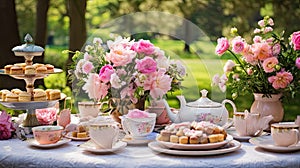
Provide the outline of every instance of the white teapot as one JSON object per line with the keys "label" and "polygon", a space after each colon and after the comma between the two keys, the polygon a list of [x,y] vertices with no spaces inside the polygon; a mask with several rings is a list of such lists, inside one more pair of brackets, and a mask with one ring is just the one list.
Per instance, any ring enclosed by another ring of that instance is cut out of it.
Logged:
{"label": "white teapot", "polygon": [[202,95],[202,97],[197,100],[193,102],[186,103],[184,96],[177,96],[177,97],[180,101],[180,108],[178,112],[176,113],[172,112],[166,100],[164,100],[164,103],[170,119],[173,123],[176,123],[190,121],[190,122],[195,121],[199,122],[202,121],[209,121],[213,123],[218,125],[223,126],[227,123],[228,119],[228,112],[225,106],[225,103],[230,103],[233,108],[235,114],[236,108],[235,104],[231,101],[227,99],[223,100],[222,103],[214,102],[208,98],[207,99],[207,95],[208,91],[204,89],[200,91]]}

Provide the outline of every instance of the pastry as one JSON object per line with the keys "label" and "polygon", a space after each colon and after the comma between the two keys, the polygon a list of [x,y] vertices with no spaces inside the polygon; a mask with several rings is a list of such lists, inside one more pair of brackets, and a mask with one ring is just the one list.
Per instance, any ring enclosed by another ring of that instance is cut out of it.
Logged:
{"label": "pastry", "polygon": [[186,136],[183,136],[179,137],[179,143],[182,144],[188,144],[189,142],[189,138]]}
{"label": "pastry", "polygon": [[45,66],[41,66],[36,68],[36,73],[47,73],[47,68]]}
{"label": "pastry", "polygon": [[87,136],[87,132],[78,132],[77,134],[77,138],[86,138]]}
{"label": "pastry", "polygon": [[50,64],[46,64],[45,66],[47,69],[47,73],[53,73],[54,71],[54,66]]}
{"label": "pastry", "polygon": [[167,130],[163,130],[160,132],[161,138],[161,140],[164,141],[169,142],[170,140],[171,132]]}
{"label": "pastry", "polygon": [[191,136],[189,140],[190,144],[199,144],[200,142],[200,137],[199,137],[195,135],[194,135],[192,136]]}
{"label": "pastry", "polygon": [[202,144],[207,144],[209,142],[208,139],[207,135],[205,134],[201,134],[203,135],[199,138],[199,142]]}
{"label": "pastry", "polygon": [[15,88],[17,89],[12,89],[11,92],[18,95],[22,92],[22,90]]}
{"label": "pastry", "polygon": [[49,91],[49,95],[48,99],[51,100],[56,100],[61,98],[61,96],[60,98],[61,94],[60,90],[54,89],[56,90],[51,90]]}
{"label": "pastry", "polygon": [[20,94],[19,92],[19,97],[18,101],[21,102],[27,102],[31,101],[31,94],[26,92],[21,92]]}
{"label": "pastry", "polygon": [[23,70],[22,67],[16,66],[12,66],[10,69],[10,74],[15,75],[19,75],[23,74]]}
{"label": "pastry", "polygon": [[11,102],[18,102],[18,97],[20,97],[16,94],[10,92],[10,94],[9,92],[6,96],[6,101]]}
{"label": "pastry", "polygon": [[30,65],[31,66],[26,66],[25,69],[24,74],[31,75],[31,74],[35,74],[36,72],[36,70],[34,66]]}
{"label": "pastry", "polygon": [[219,142],[219,134],[211,134],[213,135],[208,135],[208,138],[210,143],[214,143]]}
{"label": "pastry", "polygon": [[46,93],[43,91],[38,91],[34,93],[33,98],[34,101],[46,101]]}
{"label": "pastry", "polygon": [[77,137],[78,132],[77,131],[73,131],[72,133],[72,137]]}
{"label": "pastry", "polygon": [[43,65],[45,64],[36,63],[32,65],[37,69],[39,67],[45,66]]}
{"label": "pastry", "polygon": [[178,143],[179,141],[179,137],[175,135],[171,135],[170,138],[170,142],[174,143]]}
{"label": "pastry", "polygon": [[47,89],[45,90],[47,97],[48,101],[50,98],[50,91],[54,90],[52,89]]}
{"label": "pastry", "polygon": [[6,101],[6,96],[9,92],[10,94],[10,91],[6,89],[2,89],[4,90],[1,90],[1,95],[2,101]]}
{"label": "pastry", "polygon": [[10,74],[10,70],[12,66],[13,68],[13,65],[7,65],[4,67],[5,71],[6,74]]}

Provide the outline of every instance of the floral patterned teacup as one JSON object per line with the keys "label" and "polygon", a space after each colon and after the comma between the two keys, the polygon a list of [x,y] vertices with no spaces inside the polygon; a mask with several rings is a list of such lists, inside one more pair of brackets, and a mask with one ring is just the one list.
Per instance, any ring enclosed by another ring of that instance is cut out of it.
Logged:
{"label": "floral patterned teacup", "polygon": [[43,145],[44,144],[53,144],[57,142],[61,139],[62,135],[63,127],[59,126],[52,126],[48,125],[50,126],[41,126],[33,127],[32,130],[34,137],[34,138],[38,143]]}
{"label": "floral patterned teacup", "polygon": [[286,147],[298,144],[299,140],[299,127],[298,125],[287,122],[286,123],[282,122],[283,123],[275,123],[271,125],[271,135],[275,144],[275,145],[280,146]]}
{"label": "floral patterned teacup", "polygon": [[154,128],[156,121],[156,114],[154,113],[149,113],[149,115],[148,117],[140,118],[132,118],[127,115],[121,116],[121,121],[123,129],[127,135],[131,135],[133,139],[142,139],[146,138],[149,134],[151,134]]}

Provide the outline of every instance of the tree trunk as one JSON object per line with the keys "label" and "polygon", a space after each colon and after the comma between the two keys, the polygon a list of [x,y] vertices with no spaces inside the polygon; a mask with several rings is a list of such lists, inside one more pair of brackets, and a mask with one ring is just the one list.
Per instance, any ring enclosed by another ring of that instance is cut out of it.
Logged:
{"label": "tree trunk", "polygon": [[[0,40],[0,68],[2,69],[5,65],[10,64],[25,62],[25,61],[24,57],[16,57],[12,51],[11,51],[13,47],[14,47],[21,44],[20,42],[18,26],[17,21],[17,17],[15,7],[15,1],[13,0],[1,0],[0,3],[0,23],[2,23],[0,27]],[[19,89],[25,90],[25,82],[22,80],[17,80],[9,76],[5,75],[1,75],[0,78],[0,89],[4,89],[21,88]]]}
{"label": "tree trunk", "polygon": [[[47,36],[47,14],[49,6],[49,1],[51,0],[39,0],[37,1],[36,10],[36,31],[35,40],[35,44],[45,48]],[[42,56],[34,57],[34,62],[39,63],[43,63],[44,61],[44,54],[43,52]],[[36,88],[39,85],[43,85],[41,86],[45,87],[43,78],[40,80],[36,80],[35,85]]]}
{"label": "tree trunk", "polygon": [[183,22],[184,32],[184,41],[185,39],[184,51],[188,53],[191,53],[190,48],[190,46],[188,45],[190,45],[192,41],[192,37],[190,36],[192,36],[191,23],[186,20]]}
{"label": "tree trunk", "polygon": [[[85,42],[87,37],[86,26],[85,14],[86,12],[86,0],[67,0],[68,7],[67,7],[70,20],[69,35],[69,50],[72,51],[81,50]],[[68,66],[72,61],[72,58],[73,54],[70,54],[67,63]],[[72,84],[68,81],[68,85],[71,89]]]}

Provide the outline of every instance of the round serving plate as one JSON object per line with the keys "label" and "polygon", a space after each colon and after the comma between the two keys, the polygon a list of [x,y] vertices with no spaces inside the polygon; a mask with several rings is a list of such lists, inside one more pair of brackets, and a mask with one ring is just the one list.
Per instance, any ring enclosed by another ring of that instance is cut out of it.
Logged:
{"label": "round serving plate", "polygon": [[54,68],[54,72],[47,73],[43,73],[29,74],[23,74],[17,75],[9,74],[5,73],[5,70],[4,69],[0,69],[0,74],[7,75],[9,75],[16,79],[24,79],[31,78],[40,79],[44,78],[49,75],[52,74],[62,73],[63,71],[63,70],[58,68]]}

